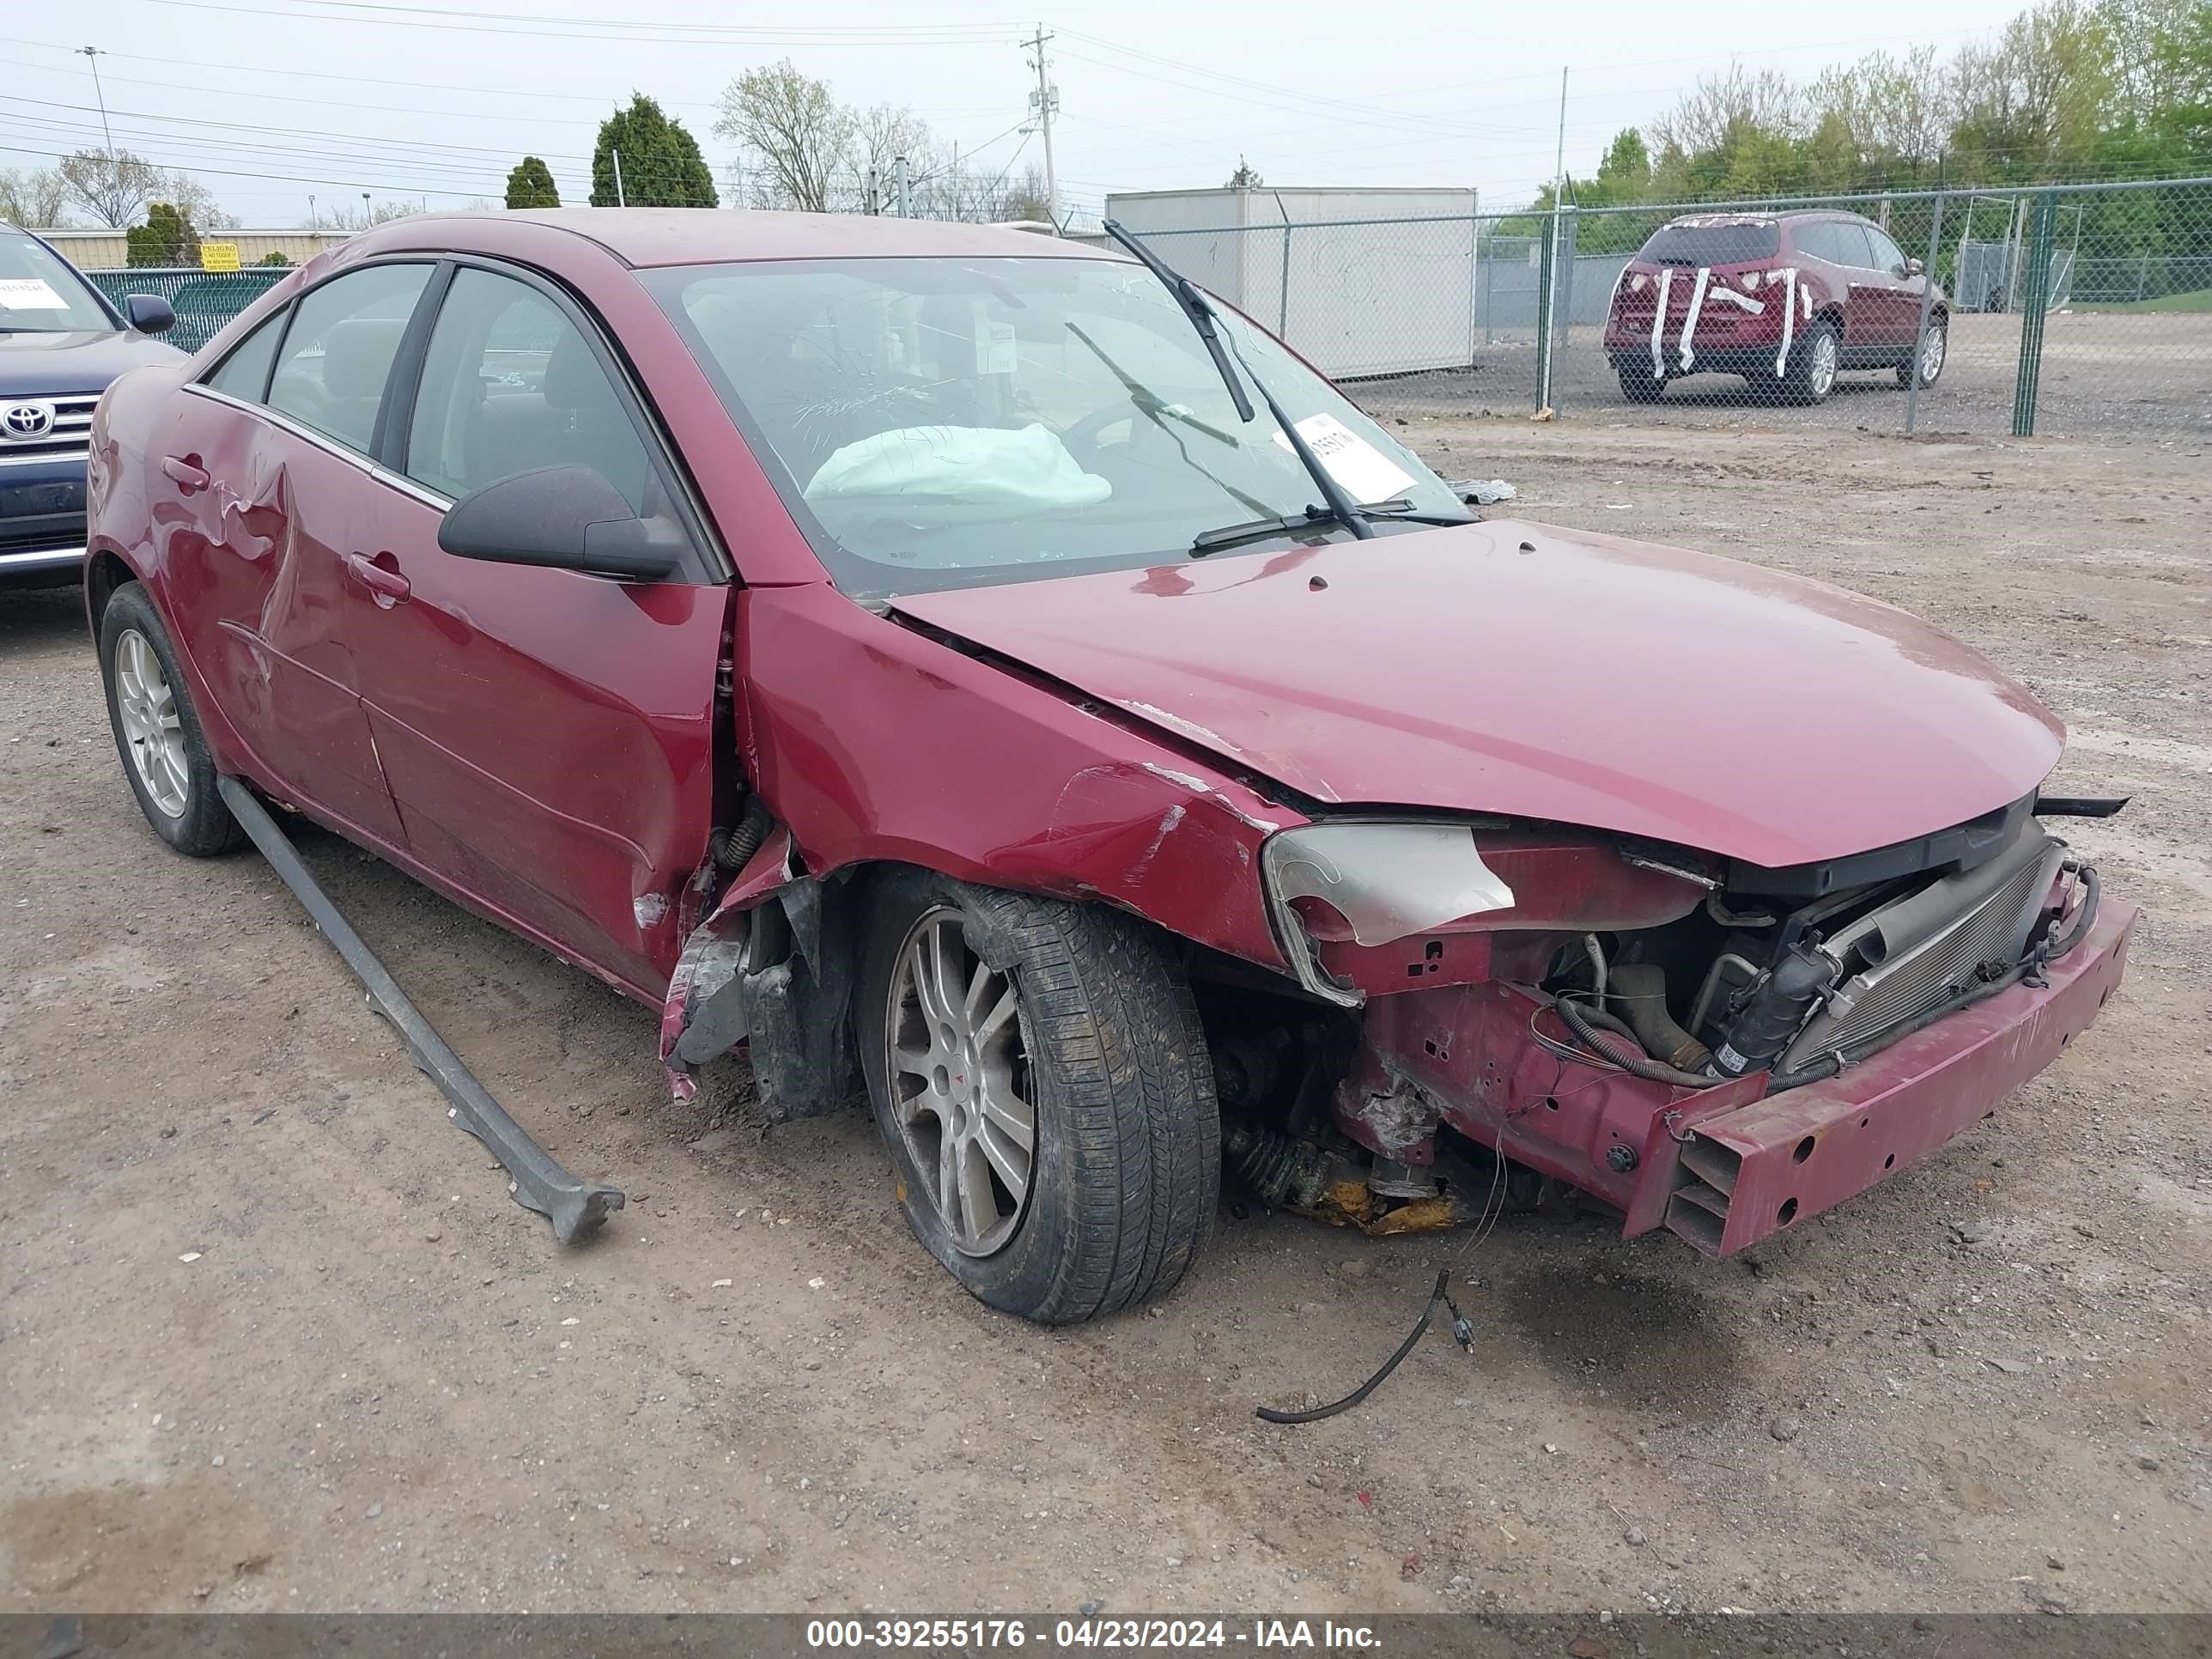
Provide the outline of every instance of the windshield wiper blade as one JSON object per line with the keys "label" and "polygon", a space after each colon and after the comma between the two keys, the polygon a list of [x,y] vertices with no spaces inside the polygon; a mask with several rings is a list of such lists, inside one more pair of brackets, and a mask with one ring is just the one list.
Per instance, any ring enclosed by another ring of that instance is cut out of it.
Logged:
{"label": "windshield wiper blade", "polygon": [[[1114,219],[1103,222],[1104,231],[1126,247],[1169,288],[1200,334],[1232,396],[1242,420],[1249,422],[1255,413],[1223,349],[1210,305],[1189,281],[1176,273]],[[1318,489],[1330,513],[1358,538],[1370,538],[1375,532],[1347,492],[1322,463],[1264,381],[1243,358],[1239,349],[1237,362],[1262,398],[1283,436]]]}
{"label": "windshield wiper blade", "polygon": [[[1299,513],[1261,519],[1203,532],[1193,540],[1189,556],[1200,557],[1237,543],[1268,535],[1290,533],[1340,522],[1334,508],[1309,507]],[[1418,511],[1410,501],[1400,499],[1352,508],[1364,529],[1370,520],[1437,526],[1455,526],[1479,521],[1472,515],[1456,516]]]}
{"label": "windshield wiper blade", "polygon": [[1212,310],[1196,288],[1186,278],[1175,272],[1152,252],[1124,228],[1116,220],[1105,220],[1102,228],[1137,258],[1168,289],[1194,326],[1229,392],[1240,420],[1249,423],[1255,418],[1255,411],[1224,349]]}

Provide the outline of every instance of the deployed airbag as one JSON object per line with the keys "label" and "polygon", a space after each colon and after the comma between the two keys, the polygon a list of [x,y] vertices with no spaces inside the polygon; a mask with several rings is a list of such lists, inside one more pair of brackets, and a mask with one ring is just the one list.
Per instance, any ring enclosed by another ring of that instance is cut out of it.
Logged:
{"label": "deployed airbag", "polygon": [[957,522],[1023,517],[1033,512],[1093,506],[1111,495],[1109,481],[1083,471],[1056,434],[1034,422],[1017,430],[946,426],[907,428],[880,433],[836,449],[816,472],[803,493],[817,507],[895,505],[900,514],[921,522]]}

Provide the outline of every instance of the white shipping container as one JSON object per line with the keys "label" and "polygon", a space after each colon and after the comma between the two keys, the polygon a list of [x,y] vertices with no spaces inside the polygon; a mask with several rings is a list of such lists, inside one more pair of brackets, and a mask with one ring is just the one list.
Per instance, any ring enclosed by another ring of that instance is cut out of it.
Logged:
{"label": "white shipping container", "polygon": [[1475,192],[1470,189],[1260,189],[1134,192],[1108,197],[1105,214],[1148,241],[1170,265],[1272,330],[1333,379],[1411,373],[1468,363],[1473,353]]}

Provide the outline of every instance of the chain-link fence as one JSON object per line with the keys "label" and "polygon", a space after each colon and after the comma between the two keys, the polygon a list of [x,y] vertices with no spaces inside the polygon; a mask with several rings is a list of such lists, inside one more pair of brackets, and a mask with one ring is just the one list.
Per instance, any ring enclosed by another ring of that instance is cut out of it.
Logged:
{"label": "chain-link fence", "polygon": [[274,283],[290,273],[284,267],[264,267],[230,272],[210,272],[190,268],[88,270],[83,274],[119,307],[129,295],[153,295],[170,301],[178,322],[165,337],[183,350],[193,352]]}
{"label": "chain-link fence", "polygon": [[1879,429],[2163,439],[2212,434],[2212,178],[2002,190],[1923,191],[1754,203],[1654,204],[1550,213],[1263,225],[1218,230],[1139,229],[1166,260],[1278,332],[1370,408],[1397,412],[1613,414],[1658,421],[1835,424]]}
{"label": "chain-link fence", "polygon": [[[1369,407],[1394,413],[1626,415],[1653,421],[1832,424],[1880,429],[2153,439],[2212,435],[2212,179],[1994,190],[1921,191],[1759,203],[1650,204],[1540,214],[1384,218],[1142,232],[1169,263],[1275,331]],[[88,272],[111,297],[158,293],[178,311],[174,343],[194,350],[285,271],[274,268],[228,273],[149,270]]]}

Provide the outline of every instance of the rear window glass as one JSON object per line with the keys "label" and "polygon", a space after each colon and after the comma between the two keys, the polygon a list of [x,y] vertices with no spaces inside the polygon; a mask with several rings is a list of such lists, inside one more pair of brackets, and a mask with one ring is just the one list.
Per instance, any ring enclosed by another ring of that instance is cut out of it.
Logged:
{"label": "rear window glass", "polygon": [[1778,228],[1772,223],[1676,224],[1662,228],[1644,245],[1638,257],[1649,262],[1698,266],[1713,266],[1752,262],[1775,257],[1779,250]]}

